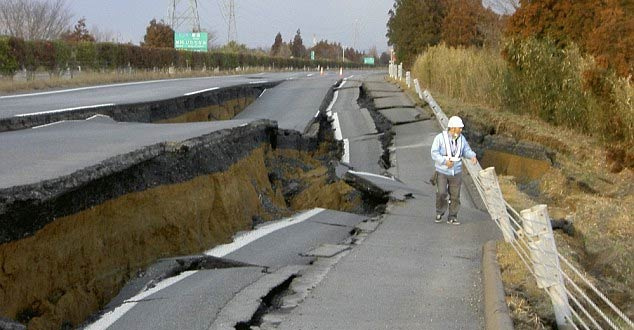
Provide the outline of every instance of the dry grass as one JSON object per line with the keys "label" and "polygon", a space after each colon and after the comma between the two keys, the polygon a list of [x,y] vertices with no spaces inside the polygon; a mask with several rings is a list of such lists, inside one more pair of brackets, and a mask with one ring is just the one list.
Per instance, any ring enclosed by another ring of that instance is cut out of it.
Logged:
{"label": "dry grass", "polygon": [[498,108],[502,106],[501,85],[506,68],[506,64],[496,51],[485,49],[457,48],[450,48],[443,45],[431,47],[423,54],[418,57],[412,69],[413,76],[419,79],[422,88],[432,89],[441,92],[449,97],[465,102]]}

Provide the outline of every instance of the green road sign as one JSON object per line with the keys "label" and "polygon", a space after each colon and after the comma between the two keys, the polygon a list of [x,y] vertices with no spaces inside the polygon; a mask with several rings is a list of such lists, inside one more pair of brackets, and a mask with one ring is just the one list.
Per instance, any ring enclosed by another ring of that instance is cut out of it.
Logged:
{"label": "green road sign", "polygon": [[374,65],[375,63],[375,58],[373,57],[364,57],[364,64],[369,65]]}
{"label": "green road sign", "polygon": [[193,33],[189,32],[185,33],[176,32],[174,35],[174,41],[175,49],[180,49],[194,51],[199,51],[204,52],[208,51],[208,34],[205,32]]}
{"label": "green road sign", "polygon": [[311,51],[310,55],[310,59],[313,60],[315,60],[315,51]]}

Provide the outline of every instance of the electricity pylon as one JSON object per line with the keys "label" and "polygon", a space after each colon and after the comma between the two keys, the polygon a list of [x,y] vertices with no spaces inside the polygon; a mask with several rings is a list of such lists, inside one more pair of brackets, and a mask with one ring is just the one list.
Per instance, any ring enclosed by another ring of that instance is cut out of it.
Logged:
{"label": "electricity pylon", "polygon": [[221,5],[221,13],[224,19],[227,24],[227,31],[228,33],[227,42],[233,41],[237,41],[237,30],[236,23],[235,4],[235,0],[219,0],[219,4]]}
{"label": "electricity pylon", "polygon": [[198,8],[198,0],[169,0],[168,7],[168,22],[173,30],[178,32],[184,29],[190,30],[193,32],[201,32]]}

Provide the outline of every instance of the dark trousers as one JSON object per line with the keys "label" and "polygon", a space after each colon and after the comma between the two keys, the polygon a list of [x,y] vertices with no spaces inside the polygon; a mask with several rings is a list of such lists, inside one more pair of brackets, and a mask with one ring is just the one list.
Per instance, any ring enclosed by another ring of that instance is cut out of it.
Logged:
{"label": "dark trousers", "polygon": [[454,176],[449,176],[438,172],[438,176],[436,188],[436,215],[443,215],[447,210],[448,204],[447,197],[448,193],[450,198],[448,219],[457,219],[457,215],[460,207],[460,191],[462,179],[461,177],[461,173],[459,173]]}

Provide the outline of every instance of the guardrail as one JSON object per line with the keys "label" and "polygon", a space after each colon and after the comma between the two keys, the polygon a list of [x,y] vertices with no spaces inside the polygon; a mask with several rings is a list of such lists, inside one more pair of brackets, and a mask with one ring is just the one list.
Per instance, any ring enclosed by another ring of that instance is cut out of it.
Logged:
{"label": "guardrail", "polygon": [[[479,163],[473,164],[465,160],[464,163],[491,217],[502,232],[505,241],[512,246],[528,270],[534,277],[539,288],[544,289],[550,298],[553,305],[558,329],[634,329],[634,323],[598,289],[585,275],[557,250],[551,224],[546,205],[540,205],[518,212],[504,200],[494,168],[482,169]],[[447,130],[448,118],[427,90],[422,91],[418,79],[413,79],[414,85],[418,97],[430,106],[443,130]],[[390,65],[390,77],[397,80],[399,69]]]}

